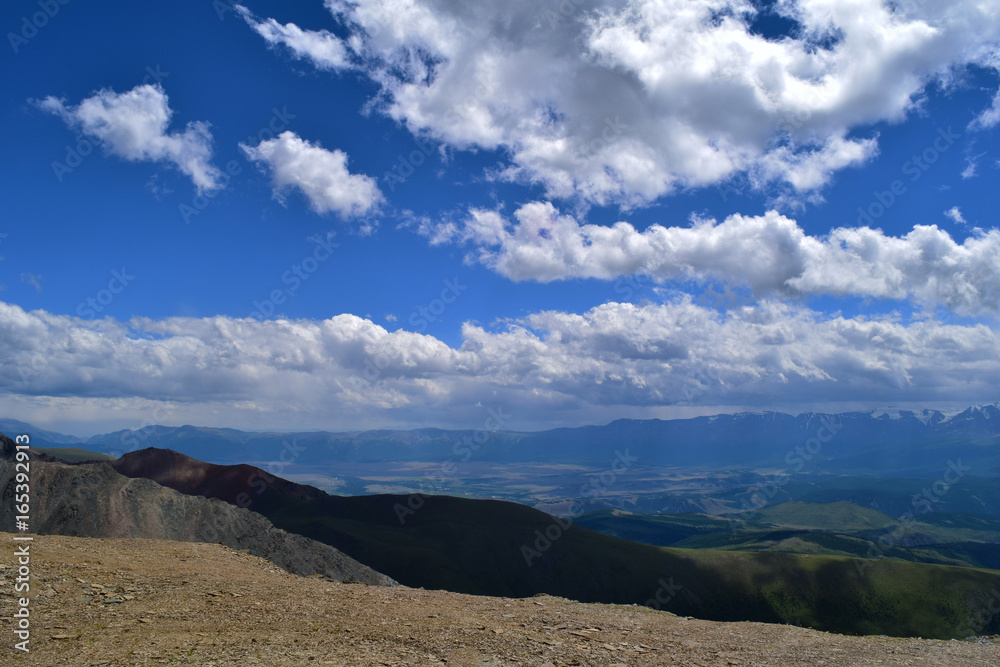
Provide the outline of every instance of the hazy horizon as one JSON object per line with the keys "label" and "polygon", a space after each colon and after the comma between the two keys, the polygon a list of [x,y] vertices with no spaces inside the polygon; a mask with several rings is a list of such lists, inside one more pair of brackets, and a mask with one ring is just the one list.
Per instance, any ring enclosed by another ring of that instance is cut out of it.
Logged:
{"label": "hazy horizon", "polygon": [[[431,425],[419,425],[379,426],[352,428],[347,427],[283,429],[242,427],[234,424],[200,424],[164,421],[153,423],[128,423],[94,431],[78,431],[71,425],[63,428],[58,421],[45,423],[7,416],[0,414],[0,421],[8,420],[19,421],[44,430],[85,440],[97,436],[124,430],[136,431],[149,426],[161,426],[169,428],[179,428],[184,427],[226,429],[248,432],[298,433],[309,432],[347,433],[378,430],[405,431],[424,429],[439,429],[449,431],[473,430],[483,427],[479,424],[461,425],[446,427]],[[742,410],[707,411],[688,415],[669,417],[646,417],[642,419],[660,419],[665,421],[740,414],[765,414],[776,413],[796,416],[809,413],[824,414],[921,412],[922,411],[939,412],[950,418],[971,408],[989,405],[1000,405],[998,401],[993,403],[975,404],[955,404],[949,407],[911,406],[894,406],[862,407],[824,411],[808,410],[798,411],[750,409]],[[621,419],[632,419],[628,417],[619,417],[606,421],[571,424],[559,424],[534,428],[501,428],[495,430],[532,433],[561,428],[573,428],[605,426]]]}

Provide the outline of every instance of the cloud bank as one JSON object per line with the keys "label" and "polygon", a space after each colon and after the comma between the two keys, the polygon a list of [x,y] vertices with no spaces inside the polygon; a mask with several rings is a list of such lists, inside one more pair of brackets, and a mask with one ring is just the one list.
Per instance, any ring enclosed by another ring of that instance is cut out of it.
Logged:
{"label": "cloud bank", "polygon": [[91,419],[121,417],[164,400],[175,406],[174,423],[246,424],[275,429],[301,428],[304,424],[331,429],[381,425],[426,425],[447,411],[454,424],[475,425],[489,407],[501,407],[513,416],[512,428],[661,415],[670,406],[817,406],[845,400],[876,403],[973,401],[1000,383],[1000,337],[987,326],[878,318],[826,316],[799,306],[770,301],[721,313],[683,298],[664,304],[607,303],[580,314],[552,311],[535,313],[498,328],[465,323],[460,347],[450,347],[432,336],[403,331],[391,332],[369,320],[346,314],[324,320],[266,321],[220,317],[89,321],[0,303],[0,405],[43,406],[86,407]]}
{"label": "cloud bank", "polygon": [[468,259],[482,263],[511,280],[551,281],[578,278],[612,279],[626,275],[644,275],[660,282],[723,282],[750,288],[757,298],[815,295],[852,296],[914,301],[925,306],[944,306],[961,315],[1000,315],[1000,267],[995,260],[1000,252],[1000,231],[995,229],[970,237],[960,244],[939,227],[919,225],[906,235],[897,238],[867,227],[834,229],[823,237],[808,236],[794,220],[772,211],[760,216],[732,215],[722,222],[696,218],[690,227],[652,226],[641,232],[625,221],[609,227],[582,223],[560,212],[550,202],[532,202],[517,209],[510,221],[494,210],[472,209],[460,223],[422,221],[417,229],[435,244],[454,242],[475,246]]}

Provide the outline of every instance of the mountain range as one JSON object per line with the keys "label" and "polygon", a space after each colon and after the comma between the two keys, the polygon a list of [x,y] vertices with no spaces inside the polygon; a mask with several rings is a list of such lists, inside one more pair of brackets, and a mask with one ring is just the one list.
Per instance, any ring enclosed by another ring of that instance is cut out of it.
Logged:
{"label": "mountain range", "polygon": [[[937,478],[951,461],[960,460],[981,476],[1000,475],[1000,404],[989,404],[950,414],[932,410],[847,412],[841,414],[760,412],[670,420],[619,420],[603,425],[537,431],[423,429],[282,433],[188,426],[175,427],[156,425],[81,438],[41,430],[24,423],[0,420],[0,429],[30,434],[37,447],[76,446],[117,456],[148,447],[168,449],[216,464],[290,462],[303,466],[336,463],[480,461],[509,464],[531,462],[607,467],[625,447],[638,466],[652,468],[764,469],[792,473],[801,472],[888,477]],[[487,424],[505,422],[491,417]]]}

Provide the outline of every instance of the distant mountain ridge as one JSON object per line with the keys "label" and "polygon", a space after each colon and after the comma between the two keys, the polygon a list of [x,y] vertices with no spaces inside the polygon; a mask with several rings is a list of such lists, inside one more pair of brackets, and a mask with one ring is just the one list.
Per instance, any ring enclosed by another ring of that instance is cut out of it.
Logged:
{"label": "distant mountain ridge", "polygon": [[116,455],[149,447],[168,449],[215,463],[293,461],[298,464],[349,462],[474,460],[493,462],[568,462],[597,466],[608,465],[614,458],[616,449],[628,447],[641,467],[700,467],[761,468],[841,474],[878,474],[892,476],[935,477],[945,469],[949,460],[961,459],[980,475],[1000,475],[1000,403],[970,407],[954,415],[938,411],[877,410],[836,414],[806,413],[795,416],[778,412],[750,412],[673,420],[617,420],[603,426],[586,426],[534,432],[432,429],[282,433],[186,426],[154,426],[99,435],[83,440],[26,427],[37,447],[71,444]]}
{"label": "distant mountain ridge", "polygon": [[27,434],[31,436],[32,440],[37,440],[45,442],[49,446],[70,445],[83,443],[86,439],[42,429],[28,423],[14,419],[0,419],[0,433],[21,434]]}

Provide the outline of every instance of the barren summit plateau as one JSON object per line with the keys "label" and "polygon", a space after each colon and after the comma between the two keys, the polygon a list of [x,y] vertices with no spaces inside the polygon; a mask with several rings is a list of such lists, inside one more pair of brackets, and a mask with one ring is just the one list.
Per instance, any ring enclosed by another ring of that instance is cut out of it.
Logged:
{"label": "barren summit plateau", "polygon": [[[565,665],[789,666],[840,665],[1000,665],[1000,647],[985,639],[975,642],[844,636],[784,625],[714,622],[688,619],[638,606],[583,604],[552,597],[505,599],[409,588],[351,584],[291,574],[263,559],[216,544],[136,539],[101,539],[38,535],[32,544],[32,638],[30,655],[5,648],[0,663],[43,666],[212,665],[471,665],[559,667]],[[15,571],[9,560],[0,567],[4,614],[10,618]],[[12,535],[0,533],[0,543],[13,544]]]}

